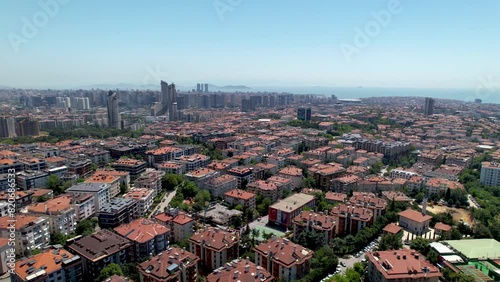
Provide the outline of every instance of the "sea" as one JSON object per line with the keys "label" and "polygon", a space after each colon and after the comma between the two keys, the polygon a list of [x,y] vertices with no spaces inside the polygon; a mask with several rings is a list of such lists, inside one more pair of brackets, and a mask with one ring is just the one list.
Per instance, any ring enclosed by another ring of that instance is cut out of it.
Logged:
{"label": "sea", "polygon": [[481,88],[475,89],[437,89],[403,88],[388,88],[366,87],[281,87],[252,87],[252,91],[284,92],[296,94],[312,94],[329,96],[334,95],[340,99],[368,98],[373,97],[426,97],[442,99],[450,99],[468,102],[472,102],[476,99],[481,99],[483,103],[491,103],[500,104],[500,88],[496,89]]}

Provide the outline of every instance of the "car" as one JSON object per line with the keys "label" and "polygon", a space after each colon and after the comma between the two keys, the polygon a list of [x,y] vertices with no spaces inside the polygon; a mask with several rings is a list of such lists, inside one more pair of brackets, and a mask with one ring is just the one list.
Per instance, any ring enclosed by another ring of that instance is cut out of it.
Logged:
{"label": "car", "polygon": [[366,262],[367,261],[364,257],[361,261],[362,262]]}
{"label": "car", "polygon": [[346,267],[346,266],[345,262],[340,262],[340,264],[342,267]]}

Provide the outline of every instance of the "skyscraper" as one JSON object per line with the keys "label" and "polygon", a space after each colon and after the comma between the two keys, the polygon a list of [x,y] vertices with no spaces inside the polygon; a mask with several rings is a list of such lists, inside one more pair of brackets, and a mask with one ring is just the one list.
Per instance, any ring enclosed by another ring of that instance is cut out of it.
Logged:
{"label": "skyscraper", "polygon": [[15,126],[15,121],[13,117],[0,117],[0,137],[16,137]]}
{"label": "skyscraper", "polygon": [[206,82],[204,85],[204,92],[207,93],[209,92],[208,88],[208,84]]}
{"label": "skyscraper", "polygon": [[305,121],[310,121],[311,119],[311,108],[301,107],[299,107],[297,111],[297,119]]}
{"label": "skyscraper", "polygon": [[[173,83],[168,86],[167,106],[169,117],[169,121],[174,121],[176,120],[177,102],[177,94],[175,86],[175,84]],[[175,104],[175,110],[174,107],[174,102]]]}
{"label": "skyscraper", "polygon": [[425,98],[424,113],[424,115],[433,115],[434,113],[434,106],[435,100],[431,98]]}
{"label": "skyscraper", "polygon": [[111,127],[118,129],[121,129],[121,120],[119,112],[118,103],[118,96],[116,92],[110,91],[109,90],[107,97],[107,102],[108,122],[108,126]]}
{"label": "skyscraper", "polygon": [[201,92],[201,88],[202,88],[200,83],[197,83],[197,93],[200,93]]}

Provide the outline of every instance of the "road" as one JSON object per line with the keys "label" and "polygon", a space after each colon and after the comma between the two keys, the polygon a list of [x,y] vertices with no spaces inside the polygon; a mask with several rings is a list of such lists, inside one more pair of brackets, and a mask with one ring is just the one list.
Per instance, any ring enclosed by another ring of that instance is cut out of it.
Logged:
{"label": "road", "polygon": [[478,209],[481,207],[477,204],[475,203],[477,203],[475,199],[472,197],[473,196],[469,194],[468,197],[468,202],[470,207],[474,207],[474,208]]}
{"label": "road", "polygon": [[172,191],[170,191],[165,194],[162,200],[150,214],[149,217],[150,218],[155,215],[157,211],[163,212],[165,208],[166,207],[168,206],[170,202],[176,194],[176,190]]}

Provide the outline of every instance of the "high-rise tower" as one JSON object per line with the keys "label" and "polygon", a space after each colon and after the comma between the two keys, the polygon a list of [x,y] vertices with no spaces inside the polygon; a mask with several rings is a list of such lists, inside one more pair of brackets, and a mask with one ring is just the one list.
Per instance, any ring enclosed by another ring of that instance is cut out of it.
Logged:
{"label": "high-rise tower", "polygon": [[110,91],[109,92],[107,96],[107,102],[108,122],[108,126],[111,127],[118,129],[121,129],[121,120],[119,112],[118,103],[118,96],[116,92]]}

